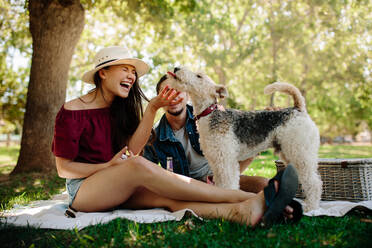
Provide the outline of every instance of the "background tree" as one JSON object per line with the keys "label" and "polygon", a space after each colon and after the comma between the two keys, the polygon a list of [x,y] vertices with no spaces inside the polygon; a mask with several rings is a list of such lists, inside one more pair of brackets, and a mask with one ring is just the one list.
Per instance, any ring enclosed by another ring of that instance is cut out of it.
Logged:
{"label": "background tree", "polygon": [[28,77],[29,71],[26,58],[25,64],[20,64],[13,58],[17,54],[29,57],[32,51],[31,46],[31,38],[28,32],[28,24],[27,26],[28,14],[24,7],[24,3],[20,1],[6,1],[0,0],[0,28],[1,32],[0,41],[0,119],[7,127],[4,126],[3,133],[9,133],[12,129],[12,132],[18,133],[22,130],[23,118],[25,107]]}
{"label": "background tree", "polygon": [[[12,173],[40,170],[55,170],[55,164],[54,157],[50,151],[50,146],[53,135],[53,126],[56,114],[65,100],[68,73],[73,53],[84,27],[84,9],[82,4],[89,8],[94,6],[104,12],[109,6],[119,15],[129,18],[134,24],[139,16],[148,23],[160,25],[165,20],[173,14],[171,10],[173,1],[101,1],[59,0],[28,0],[28,6],[30,22],[30,31],[33,43],[33,49],[31,69],[27,95],[26,110],[24,120],[20,154],[15,168]],[[174,6],[180,6],[187,9],[191,2],[176,1]]]}
{"label": "background tree", "polygon": [[41,0],[43,1],[30,0],[28,3],[30,30],[33,46],[32,61],[27,96],[26,110],[24,120],[20,154],[15,168],[12,173],[27,171],[44,170],[49,170],[54,168],[54,158],[50,151],[50,146],[53,133],[53,124],[55,117],[60,105],[65,101],[66,89],[69,68],[74,49],[79,39],[84,26],[84,11],[82,6],[78,0]]}
{"label": "background tree", "polygon": [[[80,81],[82,73],[92,66],[86,62],[92,61],[94,55],[101,47],[111,45],[125,45],[138,56],[150,64],[152,72],[141,79],[141,85],[149,97],[154,96],[154,85],[162,74],[177,65],[185,65],[195,70],[203,70],[218,83],[226,85],[231,95],[227,103],[230,107],[252,110],[263,108],[270,104],[270,97],[263,95],[263,87],[276,80],[292,83],[300,89],[306,98],[308,110],[323,134],[333,137],[337,135],[356,134],[366,122],[372,129],[371,74],[371,61],[368,55],[371,45],[370,33],[371,25],[370,19],[372,11],[370,1],[312,1],[251,0],[149,1],[110,1],[106,0],[96,1],[89,0],[73,1],[50,1],[42,0],[40,4],[54,3],[63,7],[73,3],[82,5],[85,15],[86,25],[72,55],[66,98],[70,99],[87,91],[90,86]],[[36,72],[31,70],[29,90],[28,94],[52,98],[53,102],[35,103],[36,98],[28,97],[28,104],[35,106],[34,111],[41,110],[47,113],[41,117],[46,126],[41,126],[30,118],[36,116],[39,121],[40,116],[26,113],[24,129],[32,133],[23,137],[31,142],[22,141],[21,153],[25,154],[24,159],[18,161],[17,167],[31,170],[47,168],[54,168],[54,160],[50,152],[50,145],[55,115],[64,100],[65,85],[58,91],[61,97],[54,97],[58,92],[50,87],[62,83],[63,76],[55,80],[56,74],[49,73],[53,78],[40,78],[36,84],[41,80],[45,81],[44,87],[31,86],[31,80]],[[6,86],[1,85],[2,107],[11,102],[18,104],[17,96],[23,94],[15,90],[20,83],[28,83],[20,75],[28,75],[26,70],[17,71],[6,69],[8,77],[0,73],[1,80],[7,79]],[[275,97],[275,104],[285,107],[291,105],[291,98],[277,93]],[[2,42],[7,42],[11,49],[22,50],[12,35],[4,36]],[[0,59],[0,68],[10,68],[6,61],[9,56],[6,50]],[[42,76],[45,67],[53,67],[54,60],[38,58],[48,64],[38,68]],[[24,57],[30,56],[32,49],[30,43],[25,42]],[[21,13],[14,5],[17,1],[2,4]],[[29,151],[40,151],[40,155],[25,151],[23,147],[28,147]],[[40,146],[30,141],[40,141],[39,133],[42,138]],[[8,106],[2,114],[10,113]],[[29,166],[29,161],[34,161],[34,166]],[[20,116],[25,111],[20,107]],[[50,109],[41,108],[49,105]]]}
{"label": "background tree", "polygon": [[[194,48],[194,65],[206,63],[206,71],[210,70],[209,59],[216,66],[221,60],[226,76],[224,82],[217,77],[218,71],[211,75],[218,82],[228,85],[236,106],[243,106],[247,109],[260,108],[268,104],[267,97],[261,93],[264,86],[276,80],[293,83],[299,88],[307,99],[308,108],[323,133],[332,136],[348,133],[357,133],[359,121],[368,119],[369,109],[365,106],[371,106],[371,101],[365,100],[371,98],[370,90],[365,90],[370,83],[370,63],[368,59],[368,50],[366,45],[370,39],[370,24],[368,17],[372,6],[366,1],[348,2],[333,1],[329,2],[309,1],[201,1],[196,12],[186,19],[186,32],[181,40],[189,47]],[[225,44],[240,44],[240,51],[251,48],[251,52],[246,56],[240,56]],[[277,100],[285,106],[290,104],[288,96]],[[237,27],[245,32],[241,32],[234,37],[230,31]],[[244,7],[247,7],[249,18],[241,18],[244,14]],[[225,39],[221,39],[221,33],[225,33]],[[230,67],[228,61],[233,61]]]}

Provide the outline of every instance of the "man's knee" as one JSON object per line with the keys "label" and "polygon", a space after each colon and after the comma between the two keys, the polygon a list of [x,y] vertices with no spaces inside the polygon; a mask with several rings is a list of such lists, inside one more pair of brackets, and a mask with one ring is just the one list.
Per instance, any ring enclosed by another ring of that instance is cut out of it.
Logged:
{"label": "man's knee", "polygon": [[257,193],[261,191],[266,187],[268,183],[268,179],[264,177],[256,176],[251,176],[241,175],[240,178],[240,189],[247,192]]}

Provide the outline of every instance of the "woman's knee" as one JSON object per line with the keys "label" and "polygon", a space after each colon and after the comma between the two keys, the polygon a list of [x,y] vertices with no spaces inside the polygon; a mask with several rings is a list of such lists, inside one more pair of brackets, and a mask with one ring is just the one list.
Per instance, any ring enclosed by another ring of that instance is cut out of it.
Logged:
{"label": "woman's knee", "polygon": [[137,156],[132,158],[131,158],[120,166],[124,167],[122,168],[125,169],[129,169],[131,174],[134,175],[138,175],[144,177],[150,177],[154,175],[155,171],[154,164],[147,160],[141,156]]}

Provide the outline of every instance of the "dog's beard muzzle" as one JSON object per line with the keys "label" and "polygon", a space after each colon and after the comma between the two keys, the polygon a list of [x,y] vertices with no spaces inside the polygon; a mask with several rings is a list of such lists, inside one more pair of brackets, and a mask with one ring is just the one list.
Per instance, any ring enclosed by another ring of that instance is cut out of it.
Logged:
{"label": "dog's beard muzzle", "polygon": [[182,90],[184,90],[182,86],[183,83],[180,78],[178,78],[176,74],[172,72],[168,71],[168,75],[170,75],[169,79],[171,79],[169,83],[169,86],[178,90],[184,91]]}

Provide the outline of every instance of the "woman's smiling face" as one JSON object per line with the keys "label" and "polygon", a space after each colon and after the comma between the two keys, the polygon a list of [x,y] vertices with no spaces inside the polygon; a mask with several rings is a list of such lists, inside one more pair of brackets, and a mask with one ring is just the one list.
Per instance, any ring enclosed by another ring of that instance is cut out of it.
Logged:
{"label": "woman's smiling face", "polygon": [[128,97],[130,89],[136,80],[136,70],[134,66],[130,65],[114,65],[106,69],[101,69],[99,73],[102,79],[102,88],[106,98],[106,96],[113,99],[116,95],[117,96],[124,98]]}

